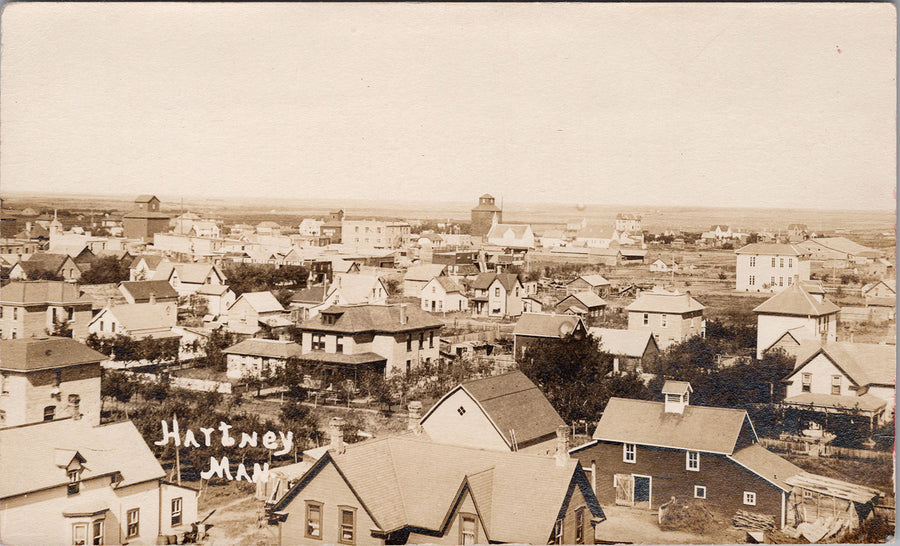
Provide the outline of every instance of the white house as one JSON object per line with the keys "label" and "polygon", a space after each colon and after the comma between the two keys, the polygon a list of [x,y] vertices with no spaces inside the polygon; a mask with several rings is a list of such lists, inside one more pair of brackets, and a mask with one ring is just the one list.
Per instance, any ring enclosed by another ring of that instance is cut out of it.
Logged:
{"label": "white house", "polygon": [[128,336],[136,340],[143,339],[148,336],[156,339],[175,338],[180,337],[171,330],[177,323],[177,309],[174,301],[164,303],[144,303],[113,305],[108,305],[95,316],[88,325],[88,332],[103,337],[113,337],[120,334]]}
{"label": "white house", "polygon": [[223,272],[216,265],[205,263],[177,263],[163,262],[159,266],[154,275],[152,280],[167,280],[181,296],[188,296],[195,293],[203,286],[218,285],[226,284],[227,279]]}
{"label": "white house", "polygon": [[324,221],[319,219],[306,218],[301,221],[298,228],[301,235],[312,237],[321,235],[321,227],[324,223]]}
{"label": "white house", "polygon": [[522,300],[525,295],[525,290],[517,275],[513,274],[482,273],[471,283],[470,287],[475,295],[469,300],[475,316],[502,317],[506,316],[515,317],[521,315],[523,311],[523,304]]}
{"label": "white house", "polygon": [[387,289],[383,281],[377,275],[358,274],[335,274],[333,284],[325,283],[303,289],[294,294],[289,303],[293,319],[297,321],[305,320],[316,316],[320,311],[333,305],[374,304],[383,304],[387,302]]}
{"label": "white house", "polygon": [[447,276],[447,265],[443,264],[422,264],[412,266],[408,268],[404,275],[403,282],[403,294],[407,297],[420,297],[422,289],[435,277],[442,276]]}
{"label": "white house", "polygon": [[791,374],[786,378],[787,388],[785,403],[816,410],[825,413],[845,412],[855,409],[861,410],[875,422],[882,422],[893,418],[895,405],[896,345],[841,342],[822,343],[816,340],[804,340],[800,347],[795,367]]}
{"label": "white house", "polygon": [[510,224],[494,223],[487,234],[487,243],[498,247],[522,250],[535,248],[535,237],[530,225],[518,224]]}
{"label": "white house", "polygon": [[464,294],[462,288],[448,276],[438,276],[429,281],[421,291],[421,306],[422,310],[433,312],[463,311],[468,309],[468,300]]}
{"label": "white house", "polygon": [[757,315],[758,322],[757,343],[757,358],[761,358],[764,352],[773,348],[780,348],[793,354],[801,341],[811,339],[826,342],[835,342],[840,308],[824,297],[824,291],[813,289],[811,293],[801,282],[796,282],[759,305],[753,310]]}
{"label": "white house", "polygon": [[674,343],[679,343],[695,335],[704,335],[705,325],[702,311],[706,308],[689,294],[676,291],[672,292],[658,288],[642,293],[636,300],[625,308],[628,313],[628,330],[649,330],[655,338],[660,350],[664,350]]}
{"label": "white house", "polygon": [[239,379],[247,377],[263,377],[283,367],[289,358],[299,358],[302,353],[300,344],[286,340],[256,339],[252,338],[241,341],[222,352],[226,355],[227,370],[225,375],[230,379]]}
{"label": "white house", "polygon": [[241,335],[254,335],[262,329],[262,324],[274,329],[285,329],[293,324],[284,308],[271,292],[265,291],[261,292],[247,292],[238,297],[232,305],[228,308],[227,313],[228,330]]}
{"label": "white house", "polygon": [[776,292],[790,286],[798,280],[803,281],[809,281],[810,271],[809,252],[800,246],[792,244],[762,243],[753,243],[736,250],[736,289],[740,291],[763,291]]}

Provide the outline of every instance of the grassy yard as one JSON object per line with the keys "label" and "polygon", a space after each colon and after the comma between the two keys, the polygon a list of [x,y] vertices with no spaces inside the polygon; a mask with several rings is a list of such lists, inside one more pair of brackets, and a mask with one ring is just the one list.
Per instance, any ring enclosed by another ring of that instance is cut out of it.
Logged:
{"label": "grassy yard", "polygon": [[882,462],[870,460],[814,457],[795,454],[779,454],[785,458],[806,471],[824,476],[878,489],[887,494],[893,494],[893,486],[892,479],[894,472],[893,465],[888,462]]}

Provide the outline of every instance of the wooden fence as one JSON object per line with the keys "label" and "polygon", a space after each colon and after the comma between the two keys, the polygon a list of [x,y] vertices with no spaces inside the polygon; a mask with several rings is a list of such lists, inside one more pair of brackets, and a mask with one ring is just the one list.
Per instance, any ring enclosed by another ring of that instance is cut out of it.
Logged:
{"label": "wooden fence", "polygon": [[776,451],[796,453],[817,456],[840,458],[849,458],[873,460],[889,462],[893,461],[893,455],[889,452],[878,451],[862,449],[853,449],[827,445],[814,444],[805,442],[780,440],[768,438],[760,438],[760,444],[767,448],[770,448]]}

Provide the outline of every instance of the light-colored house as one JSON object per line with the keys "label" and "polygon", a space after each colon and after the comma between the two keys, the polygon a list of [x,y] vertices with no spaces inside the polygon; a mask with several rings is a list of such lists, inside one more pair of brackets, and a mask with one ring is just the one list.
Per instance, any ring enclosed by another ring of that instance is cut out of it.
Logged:
{"label": "light-colored house", "polygon": [[809,281],[810,271],[809,252],[800,246],[793,244],[765,243],[753,243],[736,250],[736,289],[740,291],[763,291],[776,292],[790,286],[797,281]]}
{"label": "light-colored house", "polygon": [[597,525],[605,518],[581,467],[565,453],[567,439],[561,442],[560,457],[541,456],[470,448],[436,443],[414,434],[372,440],[345,446],[338,432],[342,419],[334,418],[331,447],[273,508],[278,524],[281,545],[308,544],[482,544],[495,543],[542,544],[593,543]]}
{"label": "light-colored house", "polygon": [[205,263],[177,263],[163,262],[158,267],[151,280],[165,280],[170,283],[180,296],[189,296],[196,293],[202,286],[221,285],[226,284],[227,278],[217,265]]}
{"label": "light-colored house", "polygon": [[858,410],[876,424],[893,419],[895,409],[896,345],[843,342],[822,343],[817,340],[804,340],[799,347],[795,368],[786,379],[787,387],[785,403],[806,409],[827,413],[843,413]]}
{"label": "light-colored house", "polygon": [[502,317],[506,316],[515,317],[521,315],[523,311],[522,299],[525,295],[524,287],[516,274],[481,273],[469,286],[475,296],[469,298],[470,306],[473,310],[473,316]]}
{"label": "light-colored house", "polygon": [[462,288],[448,276],[436,276],[424,286],[420,293],[421,303],[422,310],[433,312],[463,311],[468,309],[468,300],[463,292]]}
{"label": "light-colored house", "polygon": [[703,310],[706,308],[688,293],[672,292],[659,288],[642,293],[636,300],[625,308],[628,313],[628,330],[647,330],[652,333],[660,350],[664,350],[673,344],[681,342],[696,335],[704,335],[705,328],[703,318]]}
{"label": "light-colored house", "polygon": [[393,249],[404,248],[409,245],[411,227],[407,222],[372,220],[352,220],[342,219],[341,224],[341,243],[348,247],[359,248],[380,248]]}
{"label": "light-colored house", "polygon": [[85,419],[62,419],[0,430],[0,459],[4,468],[0,475],[0,535],[6,545],[61,544],[87,545],[99,544],[155,545],[161,535],[177,535],[191,530],[191,524],[197,522],[197,490],[164,482],[165,473],[133,423],[129,421],[96,426]]}
{"label": "light-colored house", "polygon": [[301,357],[302,351],[300,344],[285,340],[255,339],[251,338],[242,341],[224,350],[227,366],[226,376],[230,379],[239,379],[247,377],[266,377],[278,369],[283,368],[288,359]]}
{"label": "light-colored house", "polygon": [[585,291],[589,291],[594,293],[601,297],[607,295],[611,287],[611,283],[599,274],[589,275],[581,276],[573,280],[566,284],[566,294],[569,295]]}
{"label": "light-colored house", "polygon": [[198,287],[192,296],[194,298],[202,298],[206,301],[208,314],[215,318],[226,314],[229,307],[234,304],[237,297],[235,293],[226,285],[222,284],[211,284]]}
{"label": "light-colored house", "polygon": [[289,303],[293,320],[301,321],[314,317],[322,310],[334,305],[352,305],[365,303],[374,304],[383,304],[387,302],[387,289],[382,280],[376,275],[358,274],[335,274],[333,283],[329,284],[326,282],[321,285],[313,286],[303,289],[294,294]]}
{"label": "light-colored house", "polygon": [[866,301],[866,306],[877,306],[896,307],[896,279],[882,279],[874,282],[869,283],[862,287],[861,292]]}
{"label": "light-colored house", "polygon": [[403,294],[407,297],[420,297],[422,290],[433,278],[441,276],[447,277],[447,266],[444,264],[422,264],[409,267],[405,273],[403,279]]}
{"label": "light-colored house", "polygon": [[553,455],[556,447],[556,431],[564,422],[538,387],[519,370],[499,375],[465,382],[447,392],[422,418],[419,424],[433,442],[487,450],[516,451],[533,454]]}
{"label": "light-colored house", "polygon": [[536,343],[552,340],[558,341],[570,336],[580,340],[587,335],[587,327],[580,316],[568,314],[532,313],[524,313],[519,318],[513,330],[514,344],[514,356],[518,362],[526,359],[529,351]]}
{"label": "light-colored house", "polygon": [[680,268],[680,264],[674,259],[669,262],[665,262],[660,257],[651,263],[649,267],[651,272],[678,272]]}
{"label": "light-colored house", "polygon": [[322,310],[314,317],[303,321],[299,326],[302,337],[303,359],[320,362],[332,371],[329,376],[357,381],[360,371],[370,371],[383,373],[388,376],[409,371],[423,363],[434,361],[439,357],[440,340],[439,336],[443,323],[417,308],[407,304],[385,305],[362,304],[347,306],[333,306]]}
{"label": "light-colored house", "polygon": [[535,237],[530,225],[524,224],[511,224],[495,223],[491,227],[486,236],[488,244],[504,248],[522,250],[535,248]]}
{"label": "light-colored house", "polygon": [[177,321],[177,306],[172,302],[166,303],[144,303],[112,305],[108,305],[97,314],[88,325],[88,332],[95,334],[100,337],[114,337],[118,335],[124,335],[136,340],[141,340],[148,336],[154,339],[164,339],[181,337],[172,331]]}
{"label": "light-colored house", "polygon": [[48,278],[44,275],[53,276],[65,281],[74,282],[79,280],[81,276],[81,270],[74,260],[67,254],[60,254],[39,252],[31,255],[28,259],[17,262],[10,270],[9,275],[10,280],[28,280],[32,278]]}
{"label": "light-colored house", "polygon": [[613,355],[613,374],[634,371],[640,373],[649,368],[659,354],[660,350],[652,333],[648,330],[636,330],[601,328],[594,328],[588,330],[589,334],[600,341],[600,350]]}
{"label": "light-colored house", "polygon": [[607,304],[600,296],[593,292],[586,291],[573,294],[567,296],[557,303],[554,309],[555,313],[566,313],[575,314],[587,319],[597,318],[603,315]]}
{"label": "light-colored house", "polygon": [[145,254],[135,257],[130,267],[130,281],[140,281],[149,280],[153,278],[160,264],[165,261],[165,257],[158,255]]}
{"label": "light-colored house", "polygon": [[72,332],[72,336],[77,339],[82,339],[87,336],[87,327],[91,317],[92,304],[89,299],[81,297],[75,285],[62,281],[14,281],[0,288],[0,339],[13,339],[52,334],[57,325],[65,324]]}
{"label": "light-colored house", "polygon": [[109,358],[70,338],[56,337],[43,337],[0,341],[0,428],[16,426],[67,417],[75,416],[94,425],[100,425],[101,387],[100,381],[101,363]]}
{"label": "light-colored house", "polygon": [[757,315],[757,358],[762,358],[763,353],[770,349],[780,348],[789,353],[796,354],[796,349],[803,340],[814,339],[826,342],[835,342],[840,308],[824,297],[824,290],[817,290],[811,284],[809,290],[803,283],[797,282],[771,297],[753,310]]}
{"label": "light-colored house", "polygon": [[285,329],[293,324],[284,308],[270,291],[248,292],[241,294],[227,310],[227,318],[228,330],[234,333],[253,336],[262,330],[261,323],[274,329]]}
{"label": "light-colored house", "polygon": [[298,229],[300,234],[306,236],[310,237],[321,236],[321,227],[324,223],[324,221],[320,219],[306,218],[300,222]]}
{"label": "light-colored house", "polygon": [[616,217],[615,227],[617,231],[640,234],[642,233],[642,219],[641,215],[630,213],[619,213]]}

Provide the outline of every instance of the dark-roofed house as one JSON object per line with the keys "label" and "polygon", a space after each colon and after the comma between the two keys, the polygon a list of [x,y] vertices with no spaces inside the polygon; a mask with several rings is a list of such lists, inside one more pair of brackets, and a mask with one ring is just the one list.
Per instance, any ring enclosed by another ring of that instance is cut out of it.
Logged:
{"label": "dark-roofed house", "polygon": [[[777,345],[790,353],[794,353],[794,349],[800,341],[807,339],[816,339],[827,342],[836,341],[837,326],[839,318],[840,308],[824,297],[824,291],[814,285],[798,282],[768,299],[753,310],[757,315],[758,322],[757,337],[757,358],[762,358],[763,353]],[[790,340],[785,336],[789,333]]]}
{"label": "dark-roofed house", "polygon": [[241,379],[249,376],[260,377],[267,371],[274,371],[283,367],[289,358],[299,358],[302,353],[300,344],[285,340],[257,339],[245,339],[222,352],[226,355],[227,368],[226,375],[229,379]]}
{"label": "dark-roofed house", "polygon": [[420,293],[422,310],[433,312],[463,311],[468,309],[468,300],[463,292],[463,289],[452,279],[448,276],[435,276],[422,289]]}
{"label": "dark-roofed house", "polygon": [[523,311],[522,298],[526,295],[524,287],[516,274],[502,273],[481,273],[470,283],[469,287],[473,292],[474,296],[469,299],[474,316],[493,317],[515,317],[521,315]]}
{"label": "dark-roofed house", "polygon": [[590,442],[569,451],[590,474],[600,504],[605,503],[655,509],[674,497],[700,500],[716,506],[726,514],[733,514],[739,510],[773,517],[775,526],[785,526],[793,515],[785,508],[792,489],[785,480],[802,472],[799,468],[762,447],[746,411],[742,410],[690,405],[690,384],[668,380],[663,388],[664,403],[611,397]]}
{"label": "dark-roofed house", "polygon": [[346,306],[334,306],[321,310],[318,315],[299,324],[302,336],[303,359],[324,363],[334,373],[347,371],[350,379],[354,378],[358,368],[379,369],[388,376],[400,372],[406,372],[423,363],[438,360],[440,341],[439,334],[443,323],[417,308],[407,304],[386,305],[362,304]]}
{"label": "dark-roofed house", "polygon": [[46,278],[50,277],[72,282],[79,280],[81,276],[81,270],[73,259],[67,254],[61,254],[40,252],[31,255],[28,259],[16,263],[10,270],[9,278],[13,280],[22,280]]}
{"label": "dark-roofed house", "polygon": [[896,345],[843,342],[822,343],[816,340],[806,340],[801,343],[795,367],[786,379],[787,387],[785,404],[825,414],[832,413],[847,413],[858,410],[875,425],[893,418],[895,409]]}
{"label": "dark-roofed house", "polygon": [[12,339],[46,335],[54,332],[57,326],[64,324],[69,328],[76,339],[81,339],[87,336],[87,326],[91,319],[91,301],[80,296],[78,289],[74,284],[61,281],[14,281],[0,288],[0,339]]}
{"label": "dark-roofed house", "polygon": [[165,473],[133,423],[129,421],[96,426],[86,420],[62,419],[0,430],[0,515],[0,534],[5,545],[60,544],[115,544],[154,545],[160,536],[184,533],[197,521],[197,490],[164,482]]}
{"label": "dark-roofed house", "polygon": [[[373,440],[347,446],[333,433],[331,447],[273,508],[281,544],[477,544],[500,543],[535,544],[593,544],[597,525],[605,519],[581,467],[563,454],[557,457],[476,449],[430,442],[420,436],[408,435]],[[340,424],[332,423],[332,431]]]}
{"label": "dark-roofed house", "polygon": [[579,340],[587,335],[587,327],[580,316],[571,314],[524,313],[519,318],[513,330],[514,340],[514,355],[517,361],[523,361],[527,356],[529,349],[537,343],[542,341],[553,340],[560,341],[568,336],[572,336]]}
{"label": "dark-roofed house", "polygon": [[629,372],[633,371],[640,372],[649,369],[660,352],[654,337],[649,330],[636,330],[601,328],[589,328],[588,332],[600,341],[600,350],[613,355],[613,373]]}
{"label": "dark-roofed house", "polygon": [[83,413],[85,420],[95,425],[100,424],[100,384],[101,362],[107,360],[106,356],[70,338],[58,337],[7,340],[0,341],[0,428],[44,421]]}
{"label": "dark-roofed house", "polygon": [[696,335],[702,335],[704,331],[703,311],[705,307],[687,293],[671,292],[657,288],[643,293],[636,300],[625,308],[628,313],[628,330],[649,330],[654,336],[660,350],[664,350],[674,343],[679,343]]}
{"label": "dark-roofed house", "polygon": [[569,295],[585,291],[589,291],[594,293],[601,297],[607,295],[611,287],[611,283],[599,274],[594,274],[581,276],[573,280],[566,284],[566,294]]}
{"label": "dark-roofed house", "polygon": [[520,451],[534,454],[553,455],[556,444],[556,432],[559,426],[566,426],[564,422],[538,387],[519,370],[508,373],[462,383],[445,394],[421,419],[420,425],[432,441],[474,448],[507,451]]}
{"label": "dark-roofed house", "polygon": [[168,282],[163,280],[155,281],[124,281],[119,283],[118,288],[128,303],[162,303],[171,302],[177,304],[178,294]]}
{"label": "dark-roofed house", "polygon": [[135,209],[123,215],[123,226],[125,238],[147,240],[152,239],[154,234],[168,231],[169,227],[170,216],[160,212],[160,200],[152,195],[140,195],[135,200]]}
{"label": "dark-roofed house", "polygon": [[565,297],[556,305],[554,311],[558,313],[576,314],[588,320],[602,316],[607,305],[605,301],[599,296],[593,292],[579,292]]}
{"label": "dark-roofed house", "polygon": [[810,273],[809,251],[798,245],[790,244],[766,243],[753,243],[736,250],[736,289],[740,291],[765,291],[774,292],[782,290],[797,281],[809,281]]}

